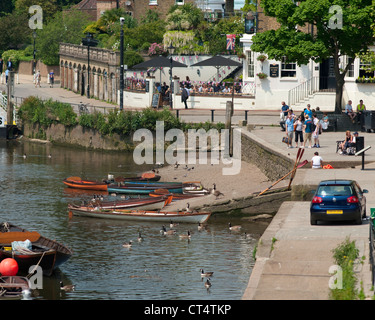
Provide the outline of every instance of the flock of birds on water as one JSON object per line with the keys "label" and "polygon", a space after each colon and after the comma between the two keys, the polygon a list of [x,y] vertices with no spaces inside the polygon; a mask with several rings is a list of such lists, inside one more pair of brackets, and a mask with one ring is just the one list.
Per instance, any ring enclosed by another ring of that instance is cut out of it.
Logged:
{"label": "flock of birds on water", "polygon": [[[160,230],[160,234],[164,236],[176,236],[177,234],[176,227],[180,225],[171,221],[168,230],[164,224]],[[202,269],[200,269],[200,274],[202,279],[207,278],[204,285],[208,292],[212,285],[211,278],[214,272],[210,271],[211,272],[206,272]],[[239,225],[232,225],[230,221],[228,224],[228,230],[231,232],[241,232],[243,226]],[[184,239],[190,241],[192,236],[190,230],[186,230],[188,232],[178,235],[180,239]],[[131,250],[133,245],[133,241],[131,239],[129,242],[125,242],[122,246],[127,249]],[[198,223],[197,231],[202,231],[207,230],[207,225],[200,223]],[[145,240],[144,239],[141,233],[142,232],[138,232],[137,242],[141,242]],[[251,235],[244,232],[244,239],[255,239]]]}

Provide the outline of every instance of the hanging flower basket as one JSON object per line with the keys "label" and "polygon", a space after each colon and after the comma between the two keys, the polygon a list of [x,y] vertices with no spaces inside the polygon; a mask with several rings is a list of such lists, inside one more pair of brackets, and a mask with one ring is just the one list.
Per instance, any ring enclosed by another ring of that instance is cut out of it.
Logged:
{"label": "hanging flower basket", "polygon": [[257,60],[263,62],[267,59],[267,56],[260,54],[262,55],[257,56]]}
{"label": "hanging flower basket", "polygon": [[265,79],[269,76],[268,75],[262,72],[260,73],[258,73],[257,76],[261,79]]}

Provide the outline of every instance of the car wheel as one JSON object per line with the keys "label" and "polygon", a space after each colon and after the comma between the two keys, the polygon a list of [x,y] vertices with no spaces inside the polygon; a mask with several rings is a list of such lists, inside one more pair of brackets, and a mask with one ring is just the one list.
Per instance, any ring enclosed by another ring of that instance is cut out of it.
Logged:
{"label": "car wheel", "polygon": [[315,220],[311,218],[310,219],[310,224],[313,225],[317,225],[317,220]]}
{"label": "car wheel", "polygon": [[355,220],[355,224],[357,225],[361,225],[362,223],[362,217],[361,216]]}

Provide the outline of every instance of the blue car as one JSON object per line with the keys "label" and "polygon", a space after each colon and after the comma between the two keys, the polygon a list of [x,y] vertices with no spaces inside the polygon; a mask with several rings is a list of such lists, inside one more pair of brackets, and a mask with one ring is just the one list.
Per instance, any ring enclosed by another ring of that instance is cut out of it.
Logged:
{"label": "blue car", "polygon": [[339,221],[352,220],[357,224],[362,224],[362,218],[366,218],[366,197],[363,195],[369,191],[365,189],[362,190],[356,181],[352,180],[326,180],[320,182],[318,187],[311,202],[310,209],[310,219],[311,225],[316,225],[318,221]]}

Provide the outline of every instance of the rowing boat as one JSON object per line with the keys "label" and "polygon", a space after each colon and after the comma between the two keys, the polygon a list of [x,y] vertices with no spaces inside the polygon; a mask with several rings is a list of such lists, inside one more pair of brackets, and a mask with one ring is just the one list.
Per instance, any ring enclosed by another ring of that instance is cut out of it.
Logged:
{"label": "rowing boat", "polygon": [[[13,225],[6,222],[1,224],[0,229],[0,261],[1,261],[7,258],[12,258],[16,260],[21,272],[29,273],[29,267],[39,265],[42,269],[44,275],[48,276],[52,275],[53,271],[62,264],[69,259],[72,254],[70,249],[54,240],[49,239],[41,235],[37,232],[30,232],[22,228]],[[29,248],[16,245],[27,240],[31,241],[31,247]]]}
{"label": "rowing boat", "polygon": [[101,209],[126,209],[149,210],[159,210],[171,203],[172,199],[172,195],[168,195],[166,196],[162,195],[157,197],[135,198],[131,198],[123,200],[108,201],[96,199],[94,199],[88,203],[84,203],[81,205],[72,204],[72,206],[80,208],[93,208],[97,207]]}
{"label": "rowing boat", "polygon": [[183,193],[171,193],[166,189],[157,189],[149,193],[149,196],[152,197],[159,197],[163,195],[167,196],[168,195],[172,195],[172,201],[182,200],[187,199],[199,197],[206,195],[203,193],[186,193],[186,191]]}
{"label": "rowing boat", "polygon": [[78,216],[86,217],[110,219],[140,221],[167,222],[171,221],[181,223],[205,223],[209,218],[212,212],[174,212],[162,211],[140,210],[104,210],[97,208],[93,209],[85,208],[87,209],[78,208],[68,205],[69,213],[70,214]]}
{"label": "rowing boat", "polygon": [[20,299],[25,298],[30,290],[29,280],[25,277],[19,276],[1,276],[0,279],[0,298],[1,300],[5,300]]}
{"label": "rowing boat", "polygon": [[63,183],[67,186],[71,188],[74,188],[88,190],[103,191],[107,191],[107,187],[108,185],[107,183],[102,181],[90,180],[82,179],[79,177],[70,177],[63,180]]}

